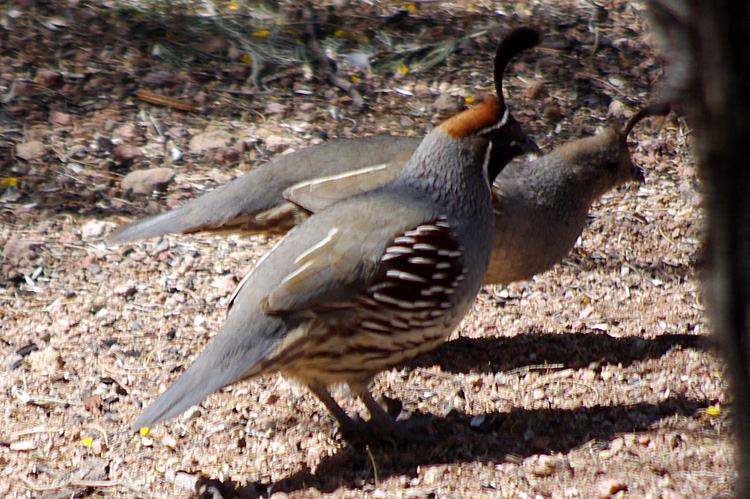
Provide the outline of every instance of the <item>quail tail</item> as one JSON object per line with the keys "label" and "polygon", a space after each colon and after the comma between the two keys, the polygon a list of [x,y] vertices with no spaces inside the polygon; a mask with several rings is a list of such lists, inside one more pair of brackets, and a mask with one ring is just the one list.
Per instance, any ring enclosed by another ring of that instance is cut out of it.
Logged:
{"label": "quail tail", "polygon": [[272,347],[273,341],[264,340],[262,334],[247,334],[238,329],[229,332],[226,326],[222,331],[188,369],[137,418],[133,425],[134,429],[152,426],[157,423],[179,415],[190,407],[199,403],[213,392],[245,378]]}
{"label": "quail tail", "polygon": [[221,227],[229,221],[246,214],[258,213],[283,203],[281,193],[283,187],[270,185],[263,173],[256,170],[234,181],[191,201],[177,209],[140,220],[115,230],[109,237],[110,242],[120,243],[159,236],[170,233],[187,233]]}

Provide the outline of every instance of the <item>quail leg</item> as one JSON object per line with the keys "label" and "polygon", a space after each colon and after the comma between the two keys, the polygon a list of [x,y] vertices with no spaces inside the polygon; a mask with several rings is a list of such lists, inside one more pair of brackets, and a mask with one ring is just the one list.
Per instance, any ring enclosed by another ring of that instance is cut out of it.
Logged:
{"label": "quail leg", "polygon": [[[371,418],[368,423],[353,419],[345,412],[333,398],[325,386],[315,385],[309,385],[309,389],[325,406],[339,424],[341,435],[347,440],[355,440],[382,438],[396,442],[411,442],[422,443],[429,442],[433,439],[426,433],[427,427],[424,421],[396,421],[373,397],[365,385],[356,387],[356,392],[363,402],[370,413]],[[392,404],[398,401],[391,401]]]}
{"label": "quail leg", "polygon": [[345,438],[350,439],[354,437],[362,435],[364,430],[363,426],[351,418],[338,404],[331,396],[327,388],[319,385],[309,385],[309,388],[325,406],[339,424],[341,433]]}
{"label": "quail leg", "polygon": [[358,394],[370,413],[371,416],[370,423],[376,427],[379,432],[391,437],[396,441],[406,442],[423,443],[429,442],[433,440],[431,436],[427,433],[429,423],[426,421],[396,421],[372,396],[369,390],[365,387],[360,390]]}

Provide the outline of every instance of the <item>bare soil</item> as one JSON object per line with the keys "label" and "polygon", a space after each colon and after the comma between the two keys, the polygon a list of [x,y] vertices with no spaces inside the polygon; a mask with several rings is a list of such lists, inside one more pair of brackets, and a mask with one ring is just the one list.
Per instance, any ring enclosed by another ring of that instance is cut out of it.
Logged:
{"label": "bare soil", "polygon": [[[227,33],[196,30],[204,4],[162,19],[90,2],[18,0],[0,7],[0,322],[0,497],[192,497],[195,480],[214,497],[449,498],[698,498],[731,497],[735,470],[724,367],[712,347],[699,278],[704,221],[697,168],[689,147],[689,129],[678,113],[637,126],[633,136],[633,159],[645,168],[646,183],[618,188],[595,204],[582,238],[566,260],[533,280],[484,289],[462,325],[440,349],[377,377],[373,391],[404,401],[403,417],[429,417],[440,438],[432,445],[350,444],[339,438],[334,420],[308,391],[277,376],[260,377],[210,396],[203,404],[143,435],[129,429],[137,414],[200,353],[221,325],[232,289],[274,242],[274,238],[171,236],[115,248],[102,239],[118,224],[177,205],[238,176],[274,156],[333,138],[387,133],[420,135],[451,113],[445,97],[478,98],[492,91],[491,59],[499,35],[507,28],[533,22],[546,31],[545,45],[510,64],[505,93],[516,117],[544,149],[595,132],[598,126],[619,120],[656,98],[662,71],[640,2],[609,1],[604,9],[585,1],[356,2],[340,7],[316,4],[320,39],[338,54],[399,39],[416,43],[453,42],[434,66],[420,64],[428,49],[407,54],[390,70],[375,61],[370,72],[341,63],[341,75],[355,81],[366,105],[353,111],[350,96],[317,77],[311,65],[265,61],[258,75],[266,84],[254,88],[250,60]],[[129,196],[120,189],[121,178],[134,169],[172,167],[177,177],[165,190]],[[199,108],[195,113],[144,101],[136,92],[145,89]],[[218,3],[228,20],[245,12],[244,4]],[[348,411],[365,411],[342,388],[337,394]],[[216,148],[198,148],[195,137],[220,136]],[[281,4],[294,27],[293,5]]]}

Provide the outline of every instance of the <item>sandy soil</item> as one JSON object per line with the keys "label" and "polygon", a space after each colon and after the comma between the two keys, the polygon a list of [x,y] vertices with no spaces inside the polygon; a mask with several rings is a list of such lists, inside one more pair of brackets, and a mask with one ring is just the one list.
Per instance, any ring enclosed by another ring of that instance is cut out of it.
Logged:
{"label": "sandy soil", "polygon": [[[565,261],[530,281],[483,290],[463,324],[440,349],[378,377],[373,391],[403,400],[403,417],[429,416],[439,436],[436,444],[397,446],[382,441],[366,447],[342,441],[333,420],[307,390],[272,375],[225,389],[184,415],[142,435],[129,430],[134,417],[194,359],[222,324],[229,294],[275,239],[201,236],[170,236],[127,246],[108,246],[102,238],[118,224],[171,207],[242,174],[270,157],[331,138],[387,133],[419,135],[449,114],[446,97],[477,98],[492,90],[491,57],[502,30],[532,21],[547,32],[545,45],[511,64],[505,86],[515,115],[545,150],[623,118],[656,97],[661,70],[640,2],[610,1],[606,10],[587,2],[443,2],[418,4],[353,2],[349,7],[318,9],[322,41],[335,40],[334,53],[385,46],[387,40],[456,42],[433,67],[419,66],[419,52],[387,71],[375,61],[370,74],[342,64],[342,75],[356,77],[367,106],[355,112],[347,94],[309,75],[302,64],[263,64],[261,78],[277,75],[259,90],[249,83],[251,68],[239,47],[220,32],[196,30],[182,14],[163,20],[87,2],[26,1],[0,9],[0,245],[0,406],[3,416],[0,444],[0,497],[190,497],[196,482],[215,497],[446,498],[730,498],[735,470],[724,367],[713,350],[699,282],[704,217],[695,162],[689,148],[689,128],[678,114],[638,126],[633,135],[633,158],[646,169],[646,184],[619,187],[595,205],[583,237]],[[167,166],[177,175],[164,191],[126,197],[119,182],[131,170]],[[199,106],[200,113],[155,105],[137,97],[140,88]],[[217,4],[228,18],[245,13],[244,5]],[[338,394],[349,411],[365,411],[341,389]],[[196,138],[219,137],[216,148],[198,148]],[[399,22],[387,18],[403,10]]]}

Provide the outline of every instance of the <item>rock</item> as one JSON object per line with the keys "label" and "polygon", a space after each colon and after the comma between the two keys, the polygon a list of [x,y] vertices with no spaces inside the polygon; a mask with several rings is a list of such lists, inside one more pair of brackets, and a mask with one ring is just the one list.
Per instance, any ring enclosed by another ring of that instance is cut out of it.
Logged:
{"label": "rock", "polygon": [[274,152],[278,152],[294,143],[295,139],[288,137],[277,135],[267,135],[264,139],[266,146],[270,151]]}
{"label": "rock", "polygon": [[72,326],[71,321],[67,317],[63,317],[54,321],[50,327],[50,331],[54,337],[61,337],[69,332]]}
{"label": "rock", "polygon": [[531,471],[534,475],[541,476],[549,476],[560,473],[572,474],[572,468],[566,457],[559,455],[549,455],[543,454],[538,456],[536,463],[533,463]]}
{"label": "rock", "polygon": [[9,445],[11,451],[30,451],[36,449],[37,445],[33,440],[25,440],[23,441],[13,442]]}
{"label": "rock", "polygon": [[108,460],[97,458],[89,458],[81,466],[72,473],[73,478],[78,481],[102,481],[107,479],[110,465]]}
{"label": "rock", "polygon": [[104,233],[108,222],[100,221],[93,220],[86,223],[81,230],[82,238],[88,238],[101,237]]}
{"label": "rock", "polygon": [[215,157],[214,161],[218,164],[227,164],[237,162],[241,156],[241,152],[238,148],[234,147],[224,148],[218,150]]}
{"label": "rock", "polygon": [[596,490],[595,497],[598,499],[607,499],[621,491],[627,491],[628,488],[626,483],[619,479],[609,478],[601,481],[596,485]]}
{"label": "rock", "polygon": [[30,240],[22,239],[15,235],[6,242],[3,248],[3,256],[11,258],[33,258],[36,254],[36,247],[40,243]]}
{"label": "rock", "polygon": [[64,78],[62,74],[58,71],[50,70],[40,70],[35,79],[36,83],[43,87],[49,88],[53,88],[58,86],[64,82]]}
{"label": "rock", "polygon": [[276,102],[271,102],[266,106],[265,110],[265,114],[280,114],[285,112],[287,107],[280,103]]}
{"label": "rock", "polygon": [[70,114],[65,113],[58,111],[51,111],[49,119],[49,123],[53,125],[66,126],[70,125],[72,118]]}
{"label": "rock", "polygon": [[126,144],[120,144],[115,147],[113,151],[114,155],[118,161],[122,163],[133,160],[142,156],[143,156],[143,152],[139,148]]}
{"label": "rock", "polygon": [[464,99],[461,97],[457,97],[446,94],[441,94],[432,104],[433,109],[441,113],[450,114],[454,114],[461,110],[464,104]]}
{"label": "rock", "polygon": [[551,123],[556,123],[560,121],[564,117],[560,108],[556,103],[551,103],[544,108],[543,113],[546,120]]}
{"label": "rock", "polygon": [[370,72],[370,60],[372,60],[375,54],[374,53],[357,51],[342,55],[344,60],[350,65],[368,73]]}
{"label": "rock", "polygon": [[237,286],[237,284],[232,277],[221,277],[214,280],[209,286],[213,287],[217,289],[222,293],[228,295],[232,293]]}
{"label": "rock", "polygon": [[177,439],[170,435],[166,435],[162,440],[162,444],[166,447],[171,450],[173,450],[177,449],[178,445]]}
{"label": "rock", "polygon": [[619,118],[625,115],[626,109],[624,104],[617,100],[612,100],[609,105],[607,113],[608,118],[609,117]]}
{"label": "rock", "polygon": [[427,96],[431,93],[428,86],[424,84],[420,83],[417,83],[414,88],[414,94],[417,96],[423,97]]}
{"label": "rock", "polygon": [[114,290],[113,290],[116,295],[127,297],[134,295],[137,291],[136,284],[132,281],[128,281],[128,282],[115,286]]}
{"label": "rock", "polygon": [[124,177],[121,183],[121,189],[127,192],[131,192],[135,194],[148,194],[157,189],[164,189],[173,179],[175,174],[173,170],[169,168],[164,167],[142,170],[136,170]]}
{"label": "rock", "polygon": [[77,159],[83,159],[88,156],[88,149],[85,145],[81,144],[75,144],[68,151],[71,158]]}
{"label": "rock", "polygon": [[201,154],[209,150],[226,147],[231,143],[234,138],[232,135],[225,131],[221,130],[216,130],[198,134],[192,137],[189,144],[189,149],[192,154]]}
{"label": "rock", "polygon": [[27,361],[31,370],[40,373],[51,375],[55,374],[62,365],[62,361],[60,353],[54,349],[48,348],[49,349],[35,351],[29,354],[27,358]]}
{"label": "rock", "polygon": [[126,124],[117,128],[113,133],[113,138],[122,142],[131,142],[138,137],[138,132],[134,124]]}
{"label": "rock", "polygon": [[527,85],[524,91],[524,97],[528,99],[539,99],[545,95],[545,86],[543,81],[533,81]]}
{"label": "rock", "polygon": [[165,135],[172,138],[182,138],[187,137],[191,134],[187,127],[180,125],[175,125],[165,132]]}
{"label": "rock", "polygon": [[623,438],[617,438],[612,441],[609,448],[612,455],[616,455],[617,454],[624,448],[625,444],[625,443]]}
{"label": "rock", "polygon": [[181,149],[173,146],[169,148],[169,155],[172,161],[177,162],[182,160],[183,158],[183,153]]}
{"label": "rock", "polygon": [[151,72],[143,78],[143,82],[147,84],[152,85],[160,86],[165,84],[169,82],[173,75],[169,72],[164,70],[157,70]]}
{"label": "rock", "polygon": [[40,158],[46,153],[46,149],[42,142],[38,141],[32,141],[16,145],[16,156],[24,160],[29,161]]}

